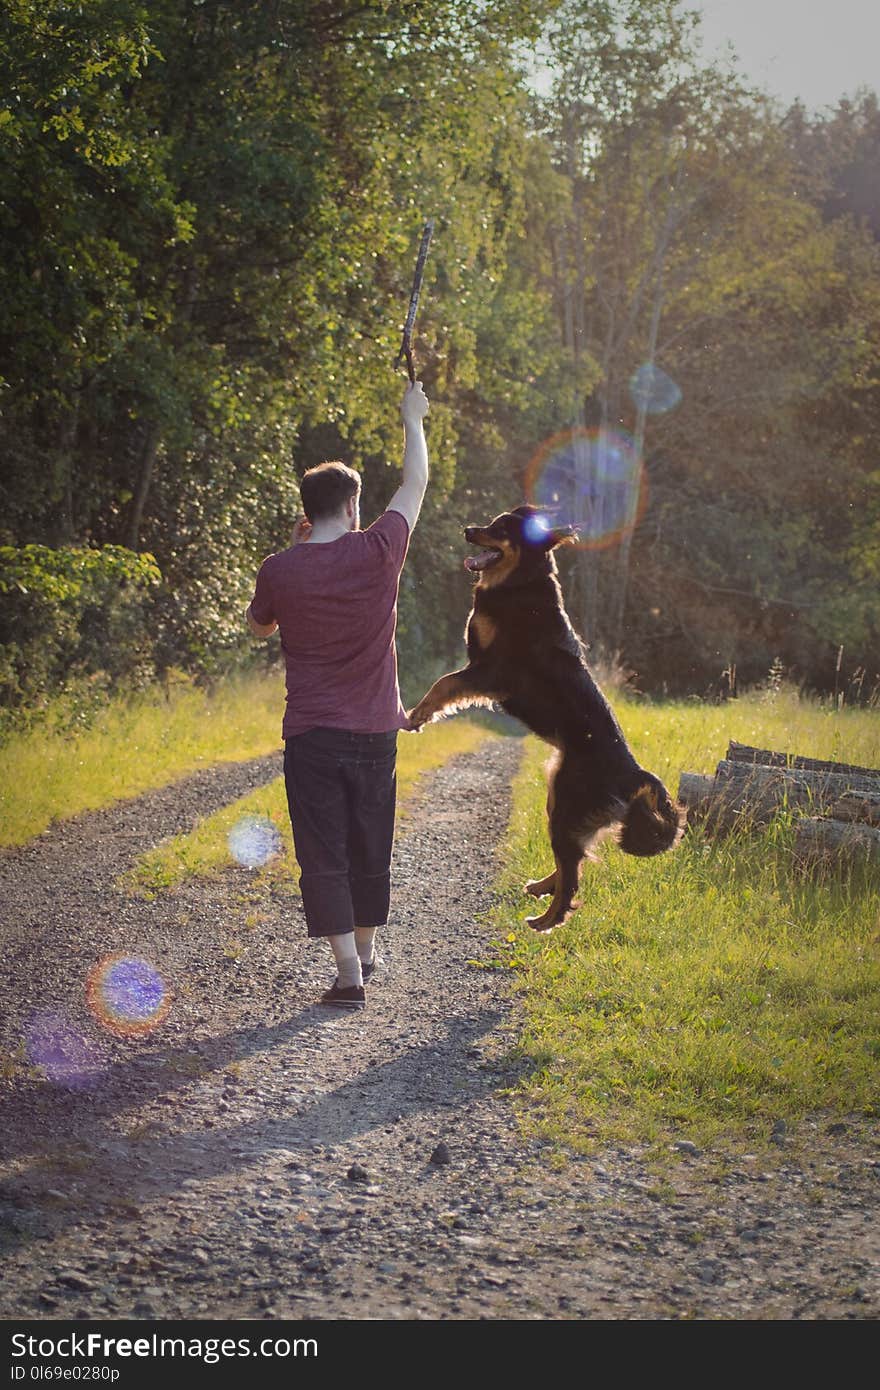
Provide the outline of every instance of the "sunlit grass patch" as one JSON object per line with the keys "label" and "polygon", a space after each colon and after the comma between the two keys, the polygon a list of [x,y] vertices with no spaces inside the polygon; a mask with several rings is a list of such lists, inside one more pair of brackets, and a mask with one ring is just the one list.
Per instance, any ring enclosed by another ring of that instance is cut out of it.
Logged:
{"label": "sunlit grass patch", "polygon": [[283,673],[228,680],[211,693],[182,682],[166,695],[158,688],[126,701],[115,700],[82,732],[53,732],[51,718],[34,731],[14,737],[0,749],[0,845],[21,844],[52,823],[158,787],[217,762],[246,760],[280,748],[284,690]]}
{"label": "sunlit grass patch", "polygon": [[870,710],[845,709],[837,713],[831,706],[805,699],[786,686],[778,692],[757,693],[723,704],[707,704],[696,700],[664,705],[618,697],[613,700],[620,721],[637,757],[675,792],[681,771],[711,773],[726,754],[729,739],[757,747],[868,766],[880,765],[880,714]]}
{"label": "sunlit grass patch", "polygon": [[[270,823],[280,838],[281,850],[261,868],[240,870],[249,879],[272,881],[290,891],[295,891],[293,847],[283,776],[242,797],[200,822],[192,832],[166,841],[141,858],[134,870],[122,882],[128,889],[149,895],[172,887],[193,875],[207,875],[222,871],[235,863],[229,847],[229,833],[247,817]],[[401,734],[398,743],[397,773],[398,783],[398,815],[406,815],[406,806],[421,776],[454,756],[472,751],[493,734],[465,717],[426,727],[418,734]]]}
{"label": "sunlit grass patch", "polygon": [[[520,1051],[536,1068],[526,1086],[531,1121],[548,1134],[578,1144],[598,1128],[607,1137],[650,1139],[685,1137],[706,1144],[734,1134],[759,1144],[779,1118],[792,1125],[813,1111],[874,1113],[880,1048],[880,883],[865,865],[813,877],[796,866],[790,854],[792,826],[784,816],[766,831],[711,842],[691,831],[676,853],[638,861],[607,845],[600,865],[585,865],[579,910],[549,937],[537,937],[522,922],[532,901],[521,894],[521,884],[552,867],[546,829],[543,745],[531,740],[517,783],[503,889],[505,906],[490,921],[494,938],[509,941],[523,1005]],[[662,776],[674,793],[680,770],[711,771],[729,739],[858,763],[876,763],[877,714],[852,712],[841,717],[786,699],[780,708],[752,699],[721,708],[617,704],[622,721],[644,765]]]}

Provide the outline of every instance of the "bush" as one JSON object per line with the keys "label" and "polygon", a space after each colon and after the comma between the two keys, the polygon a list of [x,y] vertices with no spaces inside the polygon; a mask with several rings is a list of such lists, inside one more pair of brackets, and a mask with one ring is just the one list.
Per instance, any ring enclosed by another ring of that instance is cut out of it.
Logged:
{"label": "bush", "polygon": [[161,574],[152,554],[139,555],[118,546],[89,549],[70,548],[54,549],[40,545],[0,548],[0,707],[11,712],[38,705],[72,682],[90,679],[108,688],[142,686],[155,675],[153,644],[146,618],[151,590],[161,582]]}

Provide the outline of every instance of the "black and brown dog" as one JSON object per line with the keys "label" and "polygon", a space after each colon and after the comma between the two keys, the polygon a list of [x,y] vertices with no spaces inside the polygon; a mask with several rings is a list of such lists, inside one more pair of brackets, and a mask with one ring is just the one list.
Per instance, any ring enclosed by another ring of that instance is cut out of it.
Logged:
{"label": "black and brown dog", "polygon": [[571,529],[555,527],[534,507],[522,506],[496,517],[487,527],[466,527],[465,539],[486,549],[464,565],[479,576],[466,631],[468,665],[439,679],[408,716],[415,729],[442,714],[474,704],[497,704],[559,750],[549,781],[548,816],[555,871],[524,886],[532,896],[554,895],[544,914],[527,920],[537,931],[548,931],[571,912],[582,860],[599,834],[616,828],[619,846],[627,853],[648,857],[676,846],[684,827],[684,811],[672,801],[661,781],[639,766],[611,709],[590,672],[583,647],[566,614],[552,549],[574,537]]}

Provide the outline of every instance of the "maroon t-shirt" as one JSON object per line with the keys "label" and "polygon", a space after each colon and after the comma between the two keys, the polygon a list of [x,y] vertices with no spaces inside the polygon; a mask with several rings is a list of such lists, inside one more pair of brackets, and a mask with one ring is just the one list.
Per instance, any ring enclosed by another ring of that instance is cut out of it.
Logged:
{"label": "maroon t-shirt", "polygon": [[287,701],[282,733],[283,739],[317,727],[340,728],[356,732],[379,733],[409,727],[399,695],[395,638],[399,578],[407,553],[410,529],[403,514],[388,510],[367,530],[350,532],[329,543],[302,542],[265,560],[259,572],[250,611],[259,624],[278,623],[286,664]]}

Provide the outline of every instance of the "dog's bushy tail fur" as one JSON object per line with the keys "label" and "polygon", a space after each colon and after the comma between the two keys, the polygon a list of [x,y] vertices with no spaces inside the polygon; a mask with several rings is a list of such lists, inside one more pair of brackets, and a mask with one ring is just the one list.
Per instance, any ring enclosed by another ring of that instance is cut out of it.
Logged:
{"label": "dog's bushy tail fur", "polygon": [[682,836],[686,819],[684,809],[672,801],[662,783],[650,774],[644,773],[644,781],[629,801],[623,815],[619,843],[623,852],[644,857],[654,855],[673,848]]}

